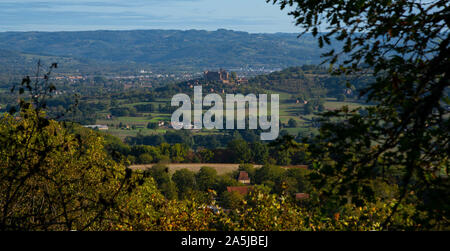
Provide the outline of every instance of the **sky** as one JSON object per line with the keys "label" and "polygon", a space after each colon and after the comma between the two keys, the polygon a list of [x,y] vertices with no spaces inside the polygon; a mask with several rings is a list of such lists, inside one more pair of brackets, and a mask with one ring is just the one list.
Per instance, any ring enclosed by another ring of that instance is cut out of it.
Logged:
{"label": "sky", "polygon": [[294,25],[293,18],[287,15],[287,10],[281,11],[278,6],[267,3],[263,0],[107,0],[0,0],[0,31],[70,31],[93,30],[123,30],[146,29],[175,29],[186,30],[191,29],[208,30],[227,29],[257,33],[299,32],[299,28]]}

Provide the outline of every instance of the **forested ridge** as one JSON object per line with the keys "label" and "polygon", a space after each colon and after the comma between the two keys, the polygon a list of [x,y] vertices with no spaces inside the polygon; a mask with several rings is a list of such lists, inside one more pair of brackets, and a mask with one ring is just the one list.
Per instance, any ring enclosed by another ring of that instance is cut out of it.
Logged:
{"label": "forested ridge", "polygon": [[[157,69],[162,69],[166,68],[182,70],[195,70],[207,68],[214,68],[265,67],[269,69],[280,68],[304,64],[317,64],[321,62],[320,55],[325,50],[320,50],[310,36],[303,38],[299,41],[296,34],[286,34],[282,33],[270,34],[254,34],[229,30],[206,31],[198,30],[138,30],[134,31],[97,31],[75,32],[0,32],[0,43],[3,53],[15,54],[11,57],[2,57],[2,64],[11,66],[20,67],[19,62],[12,61],[12,59],[53,57],[66,62],[65,69],[70,70],[81,69],[88,72],[95,65],[100,65],[93,70],[107,71],[107,67],[100,66],[121,67],[136,70],[140,67],[153,67]],[[9,67],[0,69],[6,71]]]}

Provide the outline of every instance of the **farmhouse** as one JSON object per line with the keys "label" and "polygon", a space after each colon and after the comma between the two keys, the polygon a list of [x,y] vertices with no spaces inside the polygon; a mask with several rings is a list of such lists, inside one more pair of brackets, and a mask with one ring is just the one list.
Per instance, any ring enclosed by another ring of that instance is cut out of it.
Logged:
{"label": "farmhouse", "polygon": [[243,171],[240,171],[238,179],[238,183],[239,182],[243,184],[250,184],[250,179],[247,172]]}

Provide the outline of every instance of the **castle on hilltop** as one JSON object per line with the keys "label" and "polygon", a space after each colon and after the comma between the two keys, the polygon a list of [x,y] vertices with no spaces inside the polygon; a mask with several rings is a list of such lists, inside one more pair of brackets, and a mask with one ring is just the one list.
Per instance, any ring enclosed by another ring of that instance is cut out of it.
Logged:
{"label": "castle on hilltop", "polygon": [[205,71],[204,73],[204,77],[205,81],[210,82],[219,82],[227,84],[230,83],[230,74],[226,71],[221,69],[220,71]]}

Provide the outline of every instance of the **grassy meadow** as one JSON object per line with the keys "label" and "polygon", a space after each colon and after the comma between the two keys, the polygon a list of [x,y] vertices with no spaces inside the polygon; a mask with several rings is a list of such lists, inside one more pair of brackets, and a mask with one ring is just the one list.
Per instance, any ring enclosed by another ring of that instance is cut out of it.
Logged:
{"label": "grassy meadow", "polygon": [[[96,123],[109,126],[108,134],[109,133],[122,139],[128,136],[135,136],[139,133],[142,135],[163,134],[170,130],[171,113],[152,112],[144,113],[138,113],[138,116],[111,117],[111,119],[107,119],[108,112],[102,113],[102,118],[97,120]],[[313,120],[318,117],[318,113],[304,115],[304,103],[291,102],[289,93],[280,93],[280,122],[286,125],[290,119],[296,120],[298,125],[296,128],[289,128],[285,127],[282,129],[295,136],[300,132],[305,133],[310,133],[317,130],[312,124]],[[337,101],[335,98],[326,98],[324,106],[326,110],[334,110],[346,105],[351,109],[366,105],[360,103],[356,100]],[[149,102],[127,103],[125,99],[121,101],[121,107],[133,107],[137,105],[141,105],[152,104],[156,106],[163,105],[170,105],[170,99],[158,99],[157,101]],[[148,129],[147,124],[152,123],[159,122],[164,121],[166,125],[158,129]],[[202,130],[194,132],[202,135],[217,134],[217,130]],[[247,115],[249,111],[238,110],[235,112],[246,112]],[[270,114],[270,105],[267,113]],[[226,115],[226,107],[223,114]],[[205,112],[208,108],[203,107]]]}

